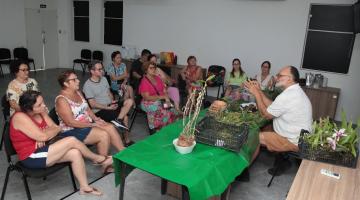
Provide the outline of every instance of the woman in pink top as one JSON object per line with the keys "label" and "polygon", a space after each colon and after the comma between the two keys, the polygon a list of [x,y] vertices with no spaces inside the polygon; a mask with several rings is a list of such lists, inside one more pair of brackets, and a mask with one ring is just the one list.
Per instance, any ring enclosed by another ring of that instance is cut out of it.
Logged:
{"label": "woman in pink top", "polygon": [[167,94],[165,85],[161,78],[157,75],[156,68],[156,64],[151,62],[145,62],[143,65],[143,70],[145,73],[145,75],[142,79],[139,86],[139,92],[143,98],[141,104],[141,109],[147,113],[148,124],[150,129],[155,129],[157,130],[166,125],[173,122],[177,118],[178,112],[173,108],[168,95]]}
{"label": "woman in pink top", "polygon": [[[169,97],[174,103],[175,109],[179,112],[181,112],[180,105],[180,96],[178,88],[172,86],[174,82],[171,78],[171,77],[166,74],[162,69],[158,68],[157,68],[156,72],[157,74],[162,80],[165,84]],[[156,63],[157,59],[156,55],[154,54],[152,54],[148,56],[148,61],[153,62],[151,63]]]}
{"label": "woman in pink top", "polygon": [[21,162],[25,167],[32,168],[44,168],[49,167],[57,163],[70,162],[72,170],[80,185],[80,194],[89,194],[97,196],[102,195],[102,192],[95,188],[88,185],[87,176],[83,156],[93,161],[95,164],[102,165],[104,172],[112,163],[112,158],[95,154],[90,151],[85,145],[74,137],[67,137],[59,140],[51,144],[47,143],[61,131],[60,127],[55,124],[47,114],[47,110],[40,92],[34,91],[27,91],[20,96],[19,105],[21,112],[16,112],[11,119],[10,124],[10,138]]}

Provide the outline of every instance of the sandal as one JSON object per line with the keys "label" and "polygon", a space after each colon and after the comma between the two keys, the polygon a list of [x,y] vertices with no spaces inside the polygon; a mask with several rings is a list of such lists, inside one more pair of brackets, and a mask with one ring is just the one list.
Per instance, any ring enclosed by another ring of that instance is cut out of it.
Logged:
{"label": "sandal", "polygon": [[93,162],[93,165],[99,166],[97,165],[103,165],[106,160],[110,158],[112,158],[112,156],[104,156],[104,160],[103,160],[100,162]]}
{"label": "sandal", "polygon": [[102,171],[104,176],[105,175],[115,172],[114,171],[114,169],[112,165],[110,165],[106,166],[104,169],[103,167],[103,171]]}
{"label": "sandal", "polygon": [[91,195],[98,196],[102,196],[103,194],[101,191],[94,187],[89,187],[92,189],[90,190],[81,190],[80,188],[79,193],[81,195]]}

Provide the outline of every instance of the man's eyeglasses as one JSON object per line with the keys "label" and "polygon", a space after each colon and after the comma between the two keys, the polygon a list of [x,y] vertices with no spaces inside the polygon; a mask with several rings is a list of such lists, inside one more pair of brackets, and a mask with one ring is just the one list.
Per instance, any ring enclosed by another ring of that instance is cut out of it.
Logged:
{"label": "man's eyeglasses", "polygon": [[68,82],[72,81],[79,80],[78,78],[73,78],[71,79],[67,79],[66,81]]}
{"label": "man's eyeglasses", "polygon": [[103,71],[104,69],[105,68],[101,68],[97,69],[94,70],[98,71]]}
{"label": "man's eyeglasses", "polygon": [[29,69],[27,68],[23,69],[19,69],[19,71],[26,72],[24,71],[29,71]]}

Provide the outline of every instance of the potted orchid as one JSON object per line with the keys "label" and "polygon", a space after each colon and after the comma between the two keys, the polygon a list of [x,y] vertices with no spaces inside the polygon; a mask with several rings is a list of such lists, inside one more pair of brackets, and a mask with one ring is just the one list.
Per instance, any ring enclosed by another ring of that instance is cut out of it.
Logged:
{"label": "potted orchid", "polygon": [[207,82],[215,77],[214,75],[207,77],[206,81],[202,81],[202,86],[198,88],[193,88],[191,93],[189,95],[186,103],[184,108],[183,119],[183,129],[178,138],[174,139],[173,143],[177,151],[182,154],[186,154],[192,152],[192,151],[196,144],[195,139],[195,127],[202,105],[202,103],[206,93]]}
{"label": "potted orchid", "polygon": [[358,121],[357,125],[353,125],[352,122],[347,122],[344,111],[342,113],[342,119],[341,123],[337,123],[333,122],[327,118],[320,119],[319,122],[314,121],[312,128],[312,133],[302,134],[299,141],[299,148],[304,158],[314,160],[326,162],[350,167],[356,167],[356,165],[358,154],[358,142],[359,138],[357,130],[360,124],[360,118]]}

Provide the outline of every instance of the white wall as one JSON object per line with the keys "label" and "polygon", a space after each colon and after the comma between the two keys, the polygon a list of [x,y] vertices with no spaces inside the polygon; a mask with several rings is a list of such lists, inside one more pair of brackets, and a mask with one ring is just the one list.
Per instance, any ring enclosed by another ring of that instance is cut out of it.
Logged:
{"label": "white wall", "polygon": [[[128,46],[136,46],[139,52],[143,48],[148,48],[154,52],[171,50],[178,54],[178,62],[183,65],[188,55],[196,55],[199,64],[205,67],[211,64],[220,64],[230,69],[232,58],[240,57],[244,69],[248,75],[252,76],[259,72],[260,64],[263,60],[270,60],[273,67],[271,71],[275,74],[283,65],[290,65],[299,66],[301,62],[306,27],[310,3],[351,4],[356,0],[286,0],[280,1],[262,0],[129,0],[124,0],[124,24],[123,43]],[[103,45],[103,0],[90,0],[90,42],[79,42],[73,41],[73,15],[72,0],[57,0],[59,35],[59,55],[60,67],[71,67],[73,59],[79,57],[81,48],[88,48],[92,50],[100,49],[104,52],[105,65],[110,62],[110,53],[115,50],[121,50],[119,46]],[[329,73],[321,73],[329,78],[328,86],[342,88],[338,106],[337,119],[339,119],[341,107],[347,112],[348,117],[355,119],[360,116],[360,106],[357,106],[360,92],[360,81],[358,77],[360,73],[360,34],[358,34],[355,43],[350,67],[348,75],[344,75]],[[8,19],[11,15],[17,22],[15,28],[1,30],[9,36],[0,38],[1,45],[11,46],[15,43],[25,45],[24,24],[24,0],[0,0],[1,4],[0,11],[0,25],[4,24],[8,26],[14,24],[14,20],[1,20]],[[303,75],[306,70],[300,70]]]}
{"label": "white wall", "polygon": [[[0,0],[0,25],[1,29],[0,34],[0,48],[6,48],[10,49],[12,57],[13,56],[12,52],[14,48],[22,46],[26,46],[25,22],[24,11],[24,0]],[[4,73],[8,73],[9,71],[7,67],[3,66]]]}

